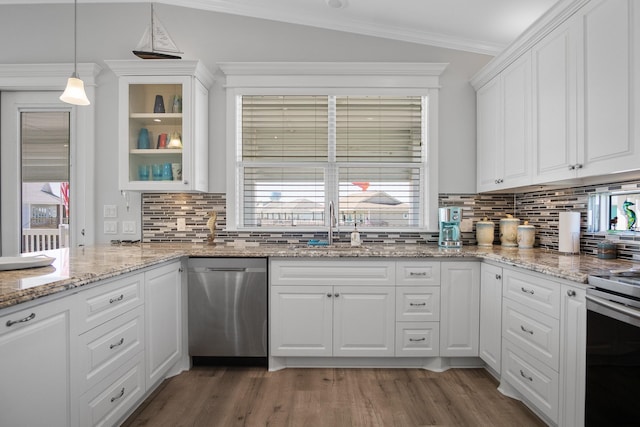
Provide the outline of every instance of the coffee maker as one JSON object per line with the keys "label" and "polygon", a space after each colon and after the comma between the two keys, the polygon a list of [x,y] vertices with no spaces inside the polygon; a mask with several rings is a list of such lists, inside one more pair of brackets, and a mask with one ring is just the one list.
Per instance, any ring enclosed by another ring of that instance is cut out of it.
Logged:
{"label": "coffee maker", "polygon": [[462,208],[458,207],[443,207],[439,209],[439,246],[445,248],[460,248],[462,245],[460,226],[462,215]]}

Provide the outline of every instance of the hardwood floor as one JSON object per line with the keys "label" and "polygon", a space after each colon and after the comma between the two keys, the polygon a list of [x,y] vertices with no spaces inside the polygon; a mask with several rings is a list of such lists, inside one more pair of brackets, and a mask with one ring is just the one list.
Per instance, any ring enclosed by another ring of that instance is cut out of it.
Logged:
{"label": "hardwood floor", "polygon": [[287,369],[270,373],[263,368],[227,367],[207,367],[199,366],[164,382],[123,425],[127,427],[140,426],[166,427],[191,426],[293,426],[297,427],[390,426],[539,426],[545,425],[522,404],[499,393],[496,382],[484,369],[451,369],[441,374],[417,369]]}

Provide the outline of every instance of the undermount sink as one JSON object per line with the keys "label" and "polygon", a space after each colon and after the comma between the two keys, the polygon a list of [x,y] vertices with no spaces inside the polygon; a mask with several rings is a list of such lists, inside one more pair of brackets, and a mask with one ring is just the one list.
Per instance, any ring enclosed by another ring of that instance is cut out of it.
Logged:
{"label": "undermount sink", "polygon": [[339,251],[341,252],[362,251],[366,251],[370,248],[363,246],[359,246],[353,247],[347,244],[343,245],[332,244],[334,245],[323,245],[313,246],[307,245],[293,246],[292,249],[297,250],[312,251],[316,251],[320,252],[324,251],[329,252]]}

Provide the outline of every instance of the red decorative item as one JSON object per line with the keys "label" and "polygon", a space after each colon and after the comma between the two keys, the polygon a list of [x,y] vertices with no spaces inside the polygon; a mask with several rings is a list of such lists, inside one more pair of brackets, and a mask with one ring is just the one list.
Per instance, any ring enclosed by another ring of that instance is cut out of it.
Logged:
{"label": "red decorative item", "polygon": [[363,190],[361,191],[366,191],[368,188],[370,184],[369,182],[354,182],[351,184],[353,184],[361,188]]}

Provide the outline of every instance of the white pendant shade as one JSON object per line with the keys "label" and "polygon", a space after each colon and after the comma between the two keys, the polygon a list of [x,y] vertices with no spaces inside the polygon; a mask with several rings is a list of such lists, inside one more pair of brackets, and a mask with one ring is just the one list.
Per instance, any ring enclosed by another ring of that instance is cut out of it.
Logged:
{"label": "white pendant shade", "polygon": [[90,105],[90,101],[89,101],[85,92],[84,85],[83,81],[76,76],[75,72],[68,80],[67,85],[63,93],[59,98],[62,101],[70,104],[83,106]]}
{"label": "white pendant shade", "polygon": [[62,101],[70,104],[82,106],[90,105],[90,102],[87,97],[84,87],[84,82],[78,77],[77,70],[77,0],[74,0],[74,71],[68,80],[67,85],[63,93],[59,98]]}

